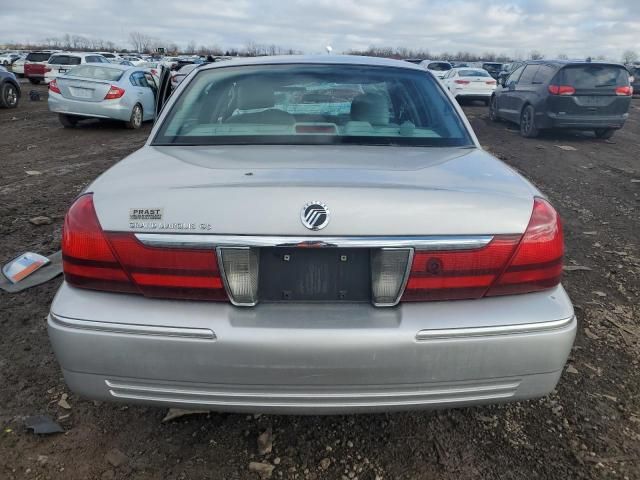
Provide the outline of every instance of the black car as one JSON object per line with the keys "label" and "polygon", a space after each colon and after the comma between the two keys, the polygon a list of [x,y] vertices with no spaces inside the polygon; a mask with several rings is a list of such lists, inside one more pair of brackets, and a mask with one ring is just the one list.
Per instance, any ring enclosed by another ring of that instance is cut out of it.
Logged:
{"label": "black car", "polygon": [[487,71],[494,79],[498,80],[500,72],[503,70],[504,65],[503,63],[491,62],[486,62],[482,63],[481,68]]}
{"label": "black car", "polygon": [[9,72],[4,68],[0,66],[0,108],[16,108],[20,99],[21,91],[19,83],[17,79],[13,73]]}
{"label": "black car", "polygon": [[517,123],[520,127],[521,135],[525,137],[536,137],[541,129],[563,128],[585,130],[592,130],[598,138],[610,138],[616,130],[622,128],[628,116],[632,90],[628,70],[622,65],[613,63],[539,60],[525,62],[506,76],[501,77],[499,84],[490,101],[490,118],[495,121],[505,120]]}

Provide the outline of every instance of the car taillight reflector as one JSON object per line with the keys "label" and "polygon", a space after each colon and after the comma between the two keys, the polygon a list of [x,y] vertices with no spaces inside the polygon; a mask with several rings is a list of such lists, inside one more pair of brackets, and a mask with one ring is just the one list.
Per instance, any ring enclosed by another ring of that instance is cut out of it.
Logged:
{"label": "car taillight reflector", "polygon": [[559,217],[551,205],[541,198],[536,198],[528,227],[523,235],[498,235],[486,246],[480,249],[464,251],[416,251],[409,277],[402,301],[418,301],[468,299],[476,299],[481,297],[533,292],[550,288],[560,284],[564,246],[561,223]]}
{"label": "car taillight reflector", "polygon": [[462,85],[466,85],[470,83],[470,81],[466,80],[454,80],[454,83]]}
{"label": "car taillight reflector", "polygon": [[65,280],[76,287],[107,291],[136,293],[151,297],[226,301],[227,297],[218,268],[216,253],[211,250],[149,247],[143,244],[131,233],[104,232],[98,222],[91,194],[79,198],[70,209],[65,219],[62,247]]}
{"label": "car taillight reflector", "polygon": [[489,296],[532,292],[550,288],[559,284],[562,276],[564,247],[562,227],[560,217],[551,205],[545,199],[535,198],[533,212],[528,226],[509,265],[487,294]]}
{"label": "car taillight reflector", "polygon": [[125,90],[119,87],[112,85],[111,86],[104,98],[105,100],[112,99],[116,99],[120,98],[125,94]]}
{"label": "car taillight reflector", "polygon": [[562,95],[569,96],[575,94],[575,88],[571,86],[567,85],[549,85],[548,88],[549,93],[553,95]]}
{"label": "car taillight reflector", "polygon": [[49,91],[59,94],[62,92],[60,90],[55,79],[53,79],[49,84]]}
{"label": "car taillight reflector", "polygon": [[623,96],[631,96],[633,93],[633,87],[626,85],[628,86],[623,86],[617,87],[615,91],[616,95]]}

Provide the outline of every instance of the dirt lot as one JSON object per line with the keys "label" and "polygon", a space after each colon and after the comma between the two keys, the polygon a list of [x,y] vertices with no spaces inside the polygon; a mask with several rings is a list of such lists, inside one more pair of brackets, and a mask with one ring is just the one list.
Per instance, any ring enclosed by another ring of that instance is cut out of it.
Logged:
{"label": "dirt lot", "polygon": [[[569,365],[555,393],[541,400],[491,407],[400,414],[322,417],[251,416],[223,414],[193,415],[162,424],[166,410],[90,402],[68,392],[47,340],[45,317],[60,279],[16,295],[0,294],[0,478],[105,479],[259,478],[248,469],[250,461],[264,461],[274,465],[273,478],[356,478],[495,479],[640,478],[640,322],[639,193],[640,101],[635,99],[629,123],[608,142],[577,134],[547,135],[535,140],[523,140],[510,125],[490,123],[485,106],[470,106],[465,109],[483,145],[539,186],[559,209],[565,220],[568,265],[589,268],[566,271],[564,283],[574,301],[579,320],[579,332]],[[90,124],[74,130],[63,130],[44,102],[31,102],[26,97],[17,111],[0,110],[0,262],[26,250],[49,254],[59,249],[62,218],[74,196],[106,168],[142,145],[151,127],[133,133],[115,124]],[[24,429],[24,416],[48,413],[64,427],[66,433],[38,438]],[[273,452],[259,456],[255,439],[268,428],[274,433]],[[36,226],[28,221],[34,216],[50,216],[53,224]],[[70,410],[57,404],[67,392]],[[46,100],[45,87],[37,87]]]}

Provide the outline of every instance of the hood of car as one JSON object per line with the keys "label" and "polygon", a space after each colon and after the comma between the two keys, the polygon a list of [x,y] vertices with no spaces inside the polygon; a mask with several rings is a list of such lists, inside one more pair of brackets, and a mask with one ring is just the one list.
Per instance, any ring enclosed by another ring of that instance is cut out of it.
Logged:
{"label": "hood of car", "polygon": [[[87,190],[93,192],[95,207],[103,229],[115,231],[287,235],[428,235],[521,233],[525,230],[530,217],[534,196],[540,194],[531,185],[512,170],[483,150],[475,148],[430,148],[363,146],[276,146],[158,147],[146,146],[111,168],[94,182]],[[330,213],[329,224],[320,232],[309,231],[300,220],[301,209],[310,202],[325,204]]]}

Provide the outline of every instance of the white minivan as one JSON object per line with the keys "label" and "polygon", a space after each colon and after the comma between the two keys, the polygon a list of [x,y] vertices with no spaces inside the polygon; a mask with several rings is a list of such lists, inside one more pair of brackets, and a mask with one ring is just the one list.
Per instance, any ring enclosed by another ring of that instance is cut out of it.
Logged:
{"label": "white minivan", "polygon": [[110,63],[105,57],[97,53],[73,52],[66,52],[62,53],[56,53],[50,57],[45,68],[45,83],[49,83],[55,78],[60,75],[67,73],[68,70],[78,65],[86,63]]}

